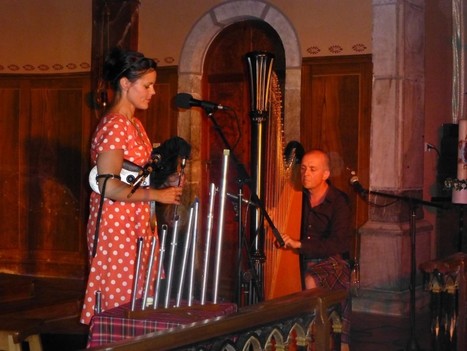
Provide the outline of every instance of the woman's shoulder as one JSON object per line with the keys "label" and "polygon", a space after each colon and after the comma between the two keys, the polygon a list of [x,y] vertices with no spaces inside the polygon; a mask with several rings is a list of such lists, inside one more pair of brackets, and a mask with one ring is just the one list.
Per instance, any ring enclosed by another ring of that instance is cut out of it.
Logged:
{"label": "woman's shoulder", "polygon": [[123,114],[115,112],[107,112],[102,118],[102,122],[104,123],[115,122],[127,124],[128,120]]}
{"label": "woman's shoulder", "polygon": [[101,120],[100,120],[96,129],[97,134],[98,132],[102,130],[119,129],[123,128],[124,129],[128,128],[128,127],[130,123],[128,119],[123,115],[118,113],[112,112],[102,115]]}
{"label": "woman's shoulder", "polygon": [[124,115],[116,113],[109,113],[102,116],[95,130],[93,137],[94,140],[99,140],[102,138],[108,138],[111,133],[115,135],[114,131],[118,130],[122,132],[119,133],[126,133],[128,126],[128,119]]}

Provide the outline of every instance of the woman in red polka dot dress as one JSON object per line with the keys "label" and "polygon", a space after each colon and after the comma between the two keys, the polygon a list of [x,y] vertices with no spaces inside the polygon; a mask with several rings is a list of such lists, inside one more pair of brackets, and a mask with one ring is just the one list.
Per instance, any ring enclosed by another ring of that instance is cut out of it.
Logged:
{"label": "woman in red polka dot dress", "polygon": [[[125,159],[142,167],[151,161],[152,145],[141,122],[133,116],[136,109],[147,110],[152,97],[155,93],[156,71],[156,64],[154,60],[147,58],[141,53],[116,48],[109,53],[103,66],[104,78],[114,92],[113,102],[99,123],[91,141],[91,160],[97,167],[97,174],[104,177],[98,180],[99,193],[92,192],[90,200],[90,212],[87,229],[87,239],[90,258],[90,269],[81,318],[81,323],[88,324],[95,312],[96,292],[100,293],[100,305],[102,311],[130,302],[132,294],[138,238],[142,237],[144,243],[141,258],[140,278],[137,280],[141,283],[148,263],[152,236],[157,234],[152,232],[150,225],[150,200],[168,204],[180,204],[182,187],[170,187],[163,189],[155,189],[141,186],[128,198],[134,188],[118,179]],[[136,296],[141,297],[144,283],[138,285]],[[102,207],[100,194],[104,194]],[[96,225],[98,228],[96,240]]]}

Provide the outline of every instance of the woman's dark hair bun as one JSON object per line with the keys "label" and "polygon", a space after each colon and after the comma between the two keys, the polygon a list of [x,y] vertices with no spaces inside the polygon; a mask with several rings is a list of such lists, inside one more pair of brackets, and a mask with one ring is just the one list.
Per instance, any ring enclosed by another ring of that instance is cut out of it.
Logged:
{"label": "woman's dark hair bun", "polygon": [[156,69],[157,65],[154,60],[146,57],[141,52],[125,50],[119,47],[115,47],[110,49],[106,57],[103,67],[103,79],[111,84],[114,89],[118,89],[118,80],[122,77],[126,77],[132,81],[137,79],[148,71]]}

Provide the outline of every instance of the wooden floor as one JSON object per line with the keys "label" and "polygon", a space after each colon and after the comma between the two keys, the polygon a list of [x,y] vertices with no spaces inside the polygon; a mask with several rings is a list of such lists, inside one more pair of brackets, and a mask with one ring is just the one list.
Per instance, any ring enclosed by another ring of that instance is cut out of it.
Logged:
{"label": "wooden floor", "polygon": [[[391,317],[372,314],[354,312],[352,316],[352,340],[351,351],[412,351],[413,349],[407,348],[407,344],[410,340],[411,328],[409,318]],[[42,339],[44,351],[72,351],[84,349],[86,345],[86,335],[43,335]],[[420,351],[435,351],[435,348],[431,347],[429,312],[428,310],[418,312],[415,321],[415,339],[420,347]]]}

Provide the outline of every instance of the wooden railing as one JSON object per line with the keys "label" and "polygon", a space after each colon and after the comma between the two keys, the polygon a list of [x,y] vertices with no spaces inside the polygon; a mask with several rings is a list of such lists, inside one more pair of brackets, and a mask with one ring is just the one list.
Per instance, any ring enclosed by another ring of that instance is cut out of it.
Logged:
{"label": "wooden railing", "polygon": [[87,349],[88,351],[105,350],[130,350],[134,351],[153,350],[231,350],[302,350],[331,351],[333,347],[339,345],[341,327],[340,312],[340,305],[347,295],[346,291],[328,291],[317,289],[304,291],[242,308],[237,312],[229,315],[190,324],[160,332],[151,333],[114,343]]}
{"label": "wooden railing", "polygon": [[440,350],[454,350],[461,351],[467,349],[467,279],[466,254],[461,251],[446,258],[425,262],[419,265],[425,276],[425,288],[431,292],[431,332],[433,349]]}

